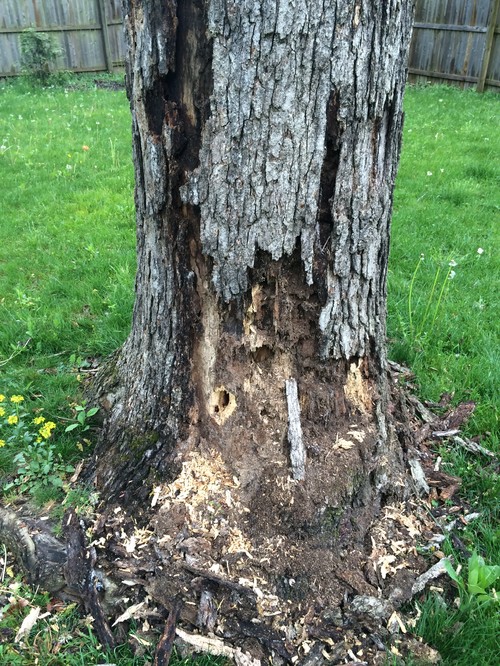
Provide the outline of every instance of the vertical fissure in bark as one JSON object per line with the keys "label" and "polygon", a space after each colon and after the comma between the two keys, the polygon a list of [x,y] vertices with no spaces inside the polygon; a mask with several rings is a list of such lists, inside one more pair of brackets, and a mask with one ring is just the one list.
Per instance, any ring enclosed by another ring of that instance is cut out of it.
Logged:
{"label": "vertical fissure in bark", "polygon": [[337,90],[333,89],[330,94],[326,110],[326,123],[324,156],[320,180],[320,199],[318,209],[318,230],[317,249],[315,255],[315,268],[314,275],[318,288],[322,290],[323,302],[326,302],[327,278],[327,265],[331,258],[331,245],[334,222],[332,211],[332,206],[340,154],[340,128],[338,119],[339,103]]}

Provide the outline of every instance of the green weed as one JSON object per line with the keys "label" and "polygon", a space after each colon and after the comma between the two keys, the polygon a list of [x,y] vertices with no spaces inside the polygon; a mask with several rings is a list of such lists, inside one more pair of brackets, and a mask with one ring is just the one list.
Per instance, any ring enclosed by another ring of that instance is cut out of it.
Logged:
{"label": "green weed", "polygon": [[[410,366],[416,376],[421,398],[437,401],[444,392],[454,394],[453,404],[472,399],[478,405],[466,429],[469,435],[481,435],[485,446],[499,453],[498,368],[500,364],[498,278],[499,274],[498,249],[500,222],[498,195],[500,180],[498,117],[498,96],[440,86],[408,88],[405,100],[406,120],[401,164],[396,187],[388,286],[389,302],[388,327],[391,358]],[[441,653],[445,665],[496,664],[498,660],[500,627],[497,615],[471,599],[461,602],[459,609],[453,604],[431,594],[423,604],[417,632]],[[439,452],[448,473],[462,477],[462,496],[481,515],[466,528],[461,536],[465,546],[495,565],[500,563],[498,498],[500,494],[500,480],[496,463],[462,452],[450,442],[441,444]],[[459,555],[448,545],[448,552],[460,561]],[[468,562],[461,562],[466,571]]]}
{"label": "green weed", "polygon": [[462,599],[462,603],[469,603],[476,601],[488,606],[493,603],[498,604],[500,600],[495,589],[493,587],[500,576],[500,565],[487,565],[482,557],[477,555],[477,553],[473,553],[469,559],[467,565],[468,575],[466,580],[461,574],[461,567],[454,568],[448,559],[444,561],[445,568],[449,576],[457,585]]}
{"label": "green weed", "polygon": [[48,489],[59,489],[63,487],[65,476],[74,471],[73,467],[64,462],[52,439],[56,424],[40,414],[35,416],[26,409],[24,396],[13,394],[9,399],[2,394],[0,398],[0,448],[4,449],[2,458],[8,453],[13,474],[13,480],[3,484],[2,492],[7,493],[13,489],[21,494],[44,487]]}
{"label": "green weed", "polygon": [[29,77],[32,82],[46,85],[49,83],[57,58],[62,52],[57,46],[54,39],[50,34],[36,31],[34,28],[28,28],[22,32],[20,36],[21,56],[21,61],[23,73]]}
{"label": "green weed", "polygon": [[86,407],[86,403],[84,400],[81,405],[76,404],[74,407],[75,414],[76,416],[76,420],[65,428],[65,432],[70,432],[77,429],[82,433],[87,432],[90,428],[89,421],[96,415],[100,408],[95,407],[88,409]]}

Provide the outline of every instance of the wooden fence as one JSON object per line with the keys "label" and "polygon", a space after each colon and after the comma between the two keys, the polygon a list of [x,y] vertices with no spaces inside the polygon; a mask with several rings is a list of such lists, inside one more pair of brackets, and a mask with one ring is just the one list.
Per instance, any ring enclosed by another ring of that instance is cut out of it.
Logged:
{"label": "wooden fence", "polygon": [[499,8],[500,0],[417,0],[414,28],[409,61],[410,81],[431,80],[457,82],[465,86],[476,85],[478,90],[500,87],[500,13]]}
{"label": "wooden fence", "polygon": [[0,0],[0,77],[19,74],[21,56],[20,51],[19,34],[28,27],[33,27],[40,31],[52,34],[61,50],[61,55],[57,63],[59,69],[77,71],[112,71],[115,66],[123,64],[125,46],[123,37],[121,0]]}
{"label": "wooden fence", "polygon": [[[500,0],[416,0],[415,24],[409,62],[410,81],[429,80],[456,82],[466,86],[476,85],[479,90],[500,88]],[[121,0],[0,0],[0,76],[16,75],[20,70],[19,32],[29,27],[53,34],[63,52],[58,63],[59,68],[75,71],[111,71],[114,66],[123,64],[125,48],[122,32]]]}

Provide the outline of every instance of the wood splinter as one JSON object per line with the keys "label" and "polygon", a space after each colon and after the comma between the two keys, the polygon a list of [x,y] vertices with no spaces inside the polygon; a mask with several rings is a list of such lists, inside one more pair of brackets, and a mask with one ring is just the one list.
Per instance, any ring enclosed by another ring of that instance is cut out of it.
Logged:
{"label": "wood splinter", "polygon": [[292,475],[295,480],[303,480],[305,476],[306,450],[303,443],[302,432],[300,417],[300,407],[298,399],[297,381],[292,378],[285,381],[288,413],[288,439],[290,446],[290,457],[292,469]]}

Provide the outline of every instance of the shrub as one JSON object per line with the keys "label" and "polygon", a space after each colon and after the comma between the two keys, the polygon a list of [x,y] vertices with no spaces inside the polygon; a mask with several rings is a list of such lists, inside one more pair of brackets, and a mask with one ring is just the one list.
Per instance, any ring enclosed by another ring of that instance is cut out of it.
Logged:
{"label": "shrub", "polygon": [[21,61],[22,71],[36,82],[46,85],[50,78],[55,62],[61,51],[56,44],[54,40],[49,34],[41,32],[37,32],[34,28],[30,28],[23,31],[20,36],[21,52]]}

